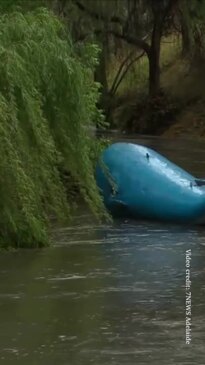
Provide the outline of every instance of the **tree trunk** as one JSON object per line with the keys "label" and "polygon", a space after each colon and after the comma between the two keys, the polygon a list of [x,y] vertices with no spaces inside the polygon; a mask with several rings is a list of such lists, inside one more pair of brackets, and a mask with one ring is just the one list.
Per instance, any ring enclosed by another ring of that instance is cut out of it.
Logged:
{"label": "tree trunk", "polygon": [[192,50],[193,43],[192,24],[189,12],[187,0],[182,0],[180,9],[180,20],[181,24],[182,44],[182,55],[185,56],[190,54]]}
{"label": "tree trunk", "polygon": [[160,89],[160,64],[159,66],[160,58],[160,53],[158,48],[152,48],[149,55],[149,96],[151,97],[155,96],[159,93]]}
{"label": "tree trunk", "polygon": [[158,94],[160,90],[160,46],[162,30],[161,18],[157,13],[155,16],[155,20],[152,34],[151,45],[150,50],[148,54],[149,64],[149,96],[153,97],[154,96]]}
{"label": "tree trunk", "polygon": [[182,55],[185,56],[190,54],[192,49],[192,40],[190,32],[190,28],[186,22],[184,18],[182,21],[181,19],[181,25],[182,43]]}

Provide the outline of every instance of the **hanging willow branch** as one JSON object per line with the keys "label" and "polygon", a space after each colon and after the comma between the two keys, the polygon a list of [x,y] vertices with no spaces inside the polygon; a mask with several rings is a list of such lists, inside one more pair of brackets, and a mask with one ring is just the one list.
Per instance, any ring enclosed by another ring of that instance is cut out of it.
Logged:
{"label": "hanging willow branch", "polygon": [[76,182],[79,193],[85,199],[96,214],[102,213],[103,207],[95,182],[91,154],[97,146],[87,131],[92,123],[101,120],[101,115],[96,107],[98,96],[98,87],[92,80],[93,69],[96,63],[98,50],[92,45],[81,48],[76,51],[63,26],[57,18],[44,8],[24,14],[16,12],[0,16],[0,172],[0,244],[6,246],[40,246],[48,243],[48,216],[53,214],[60,219],[68,216],[72,201],[68,201],[66,191],[59,172],[59,166],[69,172],[72,181]]}

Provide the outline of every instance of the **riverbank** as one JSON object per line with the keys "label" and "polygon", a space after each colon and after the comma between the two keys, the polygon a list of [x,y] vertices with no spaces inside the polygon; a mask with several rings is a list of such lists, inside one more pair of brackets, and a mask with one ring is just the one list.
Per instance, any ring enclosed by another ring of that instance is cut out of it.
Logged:
{"label": "riverbank", "polygon": [[204,84],[205,70],[204,63],[200,62],[191,67],[188,61],[179,59],[167,71],[162,74],[162,85],[169,92],[170,96],[175,98],[179,102],[180,108],[179,112],[172,124],[165,132],[163,135],[167,137],[188,136],[201,138],[205,138],[205,93]]}
{"label": "riverbank", "polygon": [[205,138],[205,91],[204,86],[205,68],[203,60],[199,60],[191,64],[189,59],[182,58],[179,40],[175,41],[169,44],[168,41],[162,46],[161,67],[161,94],[156,98],[150,100],[147,95],[147,84],[148,72],[147,65],[145,60],[140,60],[140,63],[135,65],[135,69],[131,70],[129,75],[122,85],[116,97],[115,105],[113,114],[114,126],[120,130],[132,133],[159,135],[167,137],[190,137]]}

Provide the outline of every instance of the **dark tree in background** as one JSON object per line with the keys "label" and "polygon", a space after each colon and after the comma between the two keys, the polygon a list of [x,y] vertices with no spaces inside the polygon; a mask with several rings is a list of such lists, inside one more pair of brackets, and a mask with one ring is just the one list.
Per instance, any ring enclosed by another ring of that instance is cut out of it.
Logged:
{"label": "dark tree in background", "polygon": [[101,48],[101,52],[99,58],[99,65],[95,75],[97,81],[101,83],[102,96],[101,99],[101,106],[104,110],[107,116],[109,113],[111,100],[119,85],[126,73],[119,74],[118,81],[114,80],[115,84],[108,88],[107,73],[107,66],[110,53],[115,54],[115,46],[120,49],[122,47],[134,50],[127,58],[123,60],[125,68],[129,68],[132,63],[136,61],[141,54],[146,55],[149,63],[148,88],[148,95],[152,98],[156,96],[160,93],[161,86],[160,79],[160,54],[162,37],[175,32],[181,35],[183,52],[182,53],[184,57],[198,57],[202,52],[203,45],[202,38],[202,31],[205,15],[205,2],[200,0],[101,0],[53,0],[53,6],[57,9],[59,14],[67,23],[72,30],[73,36],[77,41],[83,41],[93,39],[98,42]]}
{"label": "dark tree in background", "polygon": [[[160,87],[160,46],[161,38],[167,22],[172,17],[177,1],[175,0],[163,0],[153,1],[149,0],[145,1],[137,0],[126,0],[116,1],[112,3],[112,7],[106,8],[107,1],[103,1],[97,2],[93,0],[89,1],[77,0],[73,0],[73,3],[85,16],[90,17],[90,21],[94,20],[95,22],[93,29],[94,34],[99,37],[100,33],[107,33],[110,37],[114,37],[123,40],[124,42],[144,51],[149,59],[149,95],[153,96],[159,93]],[[64,1],[65,7],[67,3]]]}

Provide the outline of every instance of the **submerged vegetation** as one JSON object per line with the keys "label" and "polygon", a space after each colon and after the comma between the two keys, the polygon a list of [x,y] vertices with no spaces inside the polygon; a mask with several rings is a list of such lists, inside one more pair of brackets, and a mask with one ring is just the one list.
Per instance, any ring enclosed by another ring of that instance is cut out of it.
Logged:
{"label": "submerged vegetation", "polygon": [[77,186],[78,191],[97,215],[103,212],[103,206],[96,187],[93,172],[92,158],[98,149],[88,131],[90,124],[102,121],[102,116],[96,105],[98,98],[98,85],[93,81],[92,72],[97,60],[98,49],[92,45],[85,45],[78,49],[73,46],[72,42],[60,21],[46,9],[38,9],[31,12],[23,13],[16,11],[0,16],[0,147],[1,151],[0,176],[0,196],[1,200],[0,219],[1,246],[29,247],[46,245],[48,241],[47,228],[50,214],[61,219],[69,215],[69,211],[72,205],[72,201],[67,194],[62,178],[61,170],[66,171]]}

